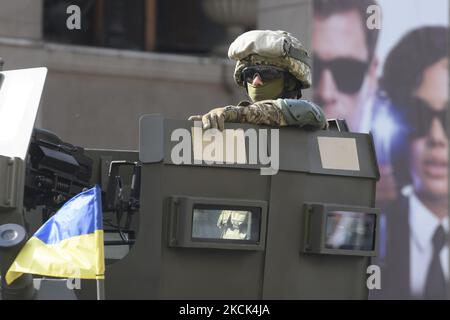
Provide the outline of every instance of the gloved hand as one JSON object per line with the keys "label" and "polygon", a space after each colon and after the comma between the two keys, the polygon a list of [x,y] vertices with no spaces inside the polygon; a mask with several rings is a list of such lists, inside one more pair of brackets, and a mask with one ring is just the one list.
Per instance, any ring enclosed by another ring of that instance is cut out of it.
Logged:
{"label": "gloved hand", "polygon": [[224,122],[234,122],[233,119],[236,118],[237,111],[233,111],[228,107],[221,107],[213,109],[204,115],[198,115],[192,116],[187,120],[196,121],[202,121],[203,129],[207,129],[214,128],[218,129],[222,131],[224,128]]}
{"label": "gloved hand", "polygon": [[194,121],[202,121],[203,125],[203,129],[216,128],[220,130],[224,130],[224,123],[227,122],[244,123],[260,125],[283,126],[287,125],[280,108],[276,104],[276,100],[265,100],[250,104],[234,106],[232,105],[220,108],[216,108],[204,115],[198,115],[189,117],[189,120]]}

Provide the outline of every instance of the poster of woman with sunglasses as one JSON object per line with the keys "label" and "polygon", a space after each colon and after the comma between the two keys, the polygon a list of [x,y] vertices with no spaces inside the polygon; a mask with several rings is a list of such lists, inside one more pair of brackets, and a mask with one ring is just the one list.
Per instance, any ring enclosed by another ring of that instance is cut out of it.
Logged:
{"label": "poster of woman with sunglasses", "polygon": [[[379,255],[373,262],[381,267],[381,290],[370,290],[371,299],[449,299],[449,272],[448,133],[448,59],[448,2],[444,0],[429,1],[423,0],[314,0],[313,36],[314,101],[322,106],[328,118],[345,118],[352,131],[373,132],[382,177],[377,189],[377,206],[382,209]],[[369,28],[367,8],[374,5],[381,9],[382,19],[380,30]]]}

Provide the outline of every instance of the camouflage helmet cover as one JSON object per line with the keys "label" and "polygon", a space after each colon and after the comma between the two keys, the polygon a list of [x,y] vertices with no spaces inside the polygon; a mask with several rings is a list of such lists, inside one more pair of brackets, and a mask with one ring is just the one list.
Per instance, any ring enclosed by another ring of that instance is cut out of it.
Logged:
{"label": "camouflage helmet cover", "polygon": [[254,65],[270,65],[285,69],[300,82],[302,89],[311,87],[311,70],[309,61],[310,57],[307,51],[300,42],[300,41],[289,33],[284,31],[258,30],[253,30],[240,35],[230,46],[228,53],[229,58],[237,61],[234,74],[235,81],[239,86],[243,86],[241,75],[244,68]]}

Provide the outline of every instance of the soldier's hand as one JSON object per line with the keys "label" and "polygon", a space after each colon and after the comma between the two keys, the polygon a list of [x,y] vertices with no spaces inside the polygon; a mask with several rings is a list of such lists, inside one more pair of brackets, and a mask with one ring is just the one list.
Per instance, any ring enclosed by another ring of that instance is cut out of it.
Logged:
{"label": "soldier's hand", "polygon": [[225,116],[226,110],[225,112],[225,107],[220,107],[222,108],[216,108],[204,115],[198,115],[192,116],[187,120],[194,121],[202,121],[203,129],[206,130],[212,128],[218,129],[222,131],[223,129],[224,131]]}

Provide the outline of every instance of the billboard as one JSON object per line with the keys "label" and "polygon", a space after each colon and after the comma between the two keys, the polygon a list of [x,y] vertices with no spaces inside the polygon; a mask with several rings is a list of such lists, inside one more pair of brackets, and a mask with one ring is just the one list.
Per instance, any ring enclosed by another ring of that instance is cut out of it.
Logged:
{"label": "billboard", "polygon": [[379,235],[380,243],[378,257],[373,262],[381,267],[381,290],[371,290],[370,297],[374,299],[448,299],[449,259],[448,234],[449,230],[448,177],[448,49],[449,5],[447,0],[428,1],[424,0],[313,0],[312,36],[314,101],[322,106],[328,118],[345,118],[351,131],[373,133],[380,168],[381,178],[377,188],[377,206],[383,210]]}

